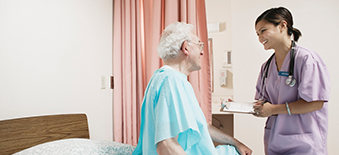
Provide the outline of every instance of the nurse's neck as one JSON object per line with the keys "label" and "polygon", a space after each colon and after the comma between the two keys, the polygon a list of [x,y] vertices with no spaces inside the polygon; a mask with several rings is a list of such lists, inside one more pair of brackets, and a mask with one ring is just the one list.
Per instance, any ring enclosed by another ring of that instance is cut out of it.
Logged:
{"label": "nurse's neck", "polygon": [[290,50],[292,45],[292,41],[289,39],[284,39],[279,46],[276,47],[278,48],[275,48],[276,59],[280,60],[284,60],[286,56]]}

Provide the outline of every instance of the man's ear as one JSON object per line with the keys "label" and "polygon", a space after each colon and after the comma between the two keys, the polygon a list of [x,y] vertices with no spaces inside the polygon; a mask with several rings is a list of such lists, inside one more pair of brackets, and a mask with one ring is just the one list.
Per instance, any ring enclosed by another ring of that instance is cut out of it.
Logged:
{"label": "man's ear", "polygon": [[186,55],[190,55],[189,54],[187,47],[188,47],[188,42],[186,41],[184,41],[181,47],[181,51]]}

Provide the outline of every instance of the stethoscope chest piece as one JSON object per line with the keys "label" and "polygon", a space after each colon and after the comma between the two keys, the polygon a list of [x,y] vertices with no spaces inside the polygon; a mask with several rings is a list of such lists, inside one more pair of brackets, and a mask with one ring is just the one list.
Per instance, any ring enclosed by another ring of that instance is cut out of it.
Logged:
{"label": "stethoscope chest piece", "polygon": [[296,81],[293,77],[292,79],[292,76],[290,76],[286,79],[286,83],[285,81],[286,85],[287,85],[291,87],[294,87],[296,83]]}

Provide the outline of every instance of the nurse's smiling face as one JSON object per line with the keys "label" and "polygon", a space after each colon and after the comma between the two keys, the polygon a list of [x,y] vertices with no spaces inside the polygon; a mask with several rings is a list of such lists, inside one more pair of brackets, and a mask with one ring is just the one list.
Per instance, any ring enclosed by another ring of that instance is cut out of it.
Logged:
{"label": "nurse's smiling face", "polygon": [[275,47],[277,44],[279,40],[281,40],[280,34],[281,36],[280,26],[275,26],[274,24],[270,23],[265,20],[261,20],[255,25],[255,29],[260,43],[263,44],[265,50],[271,49],[275,49]]}

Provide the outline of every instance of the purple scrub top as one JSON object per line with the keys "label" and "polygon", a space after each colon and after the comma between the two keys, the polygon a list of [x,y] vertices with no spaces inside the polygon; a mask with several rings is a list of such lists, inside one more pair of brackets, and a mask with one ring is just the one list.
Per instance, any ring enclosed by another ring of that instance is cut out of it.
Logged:
{"label": "purple scrub top", "polygon": [[[330,92],[330,81],[328,69],[318,54],[313,51],[300,46],[296,45],[295,54],[295,63],[293,76],[297,81],[295,86],[291,87],[285,84],[287,77],[285,76],[280,76],[276,66],[275,55],[270,64],[268,74],[266,81],[266,88],[260,94],[262,87],[262,79],[263,69],[266,63],[266,62],[262,65],[256,88],[255,100],[262,98],[261,94],[264,96],[264,100],[268,100],[273,104],[283,104],[293,102],[302,99],[308,102],[322,100],[324,104],[322,109],[308,113],[302,114],[293,114],[290,116],[287,114],[280,114],[276,116],[269,116],[266,122],[264,138],[265,151],[266,155],[279,155],[283,154],[290,155],[327,155],[327,149],[328,117],[328,104]],[[289,72],[290,52],[286,56],[280,71]]]}

